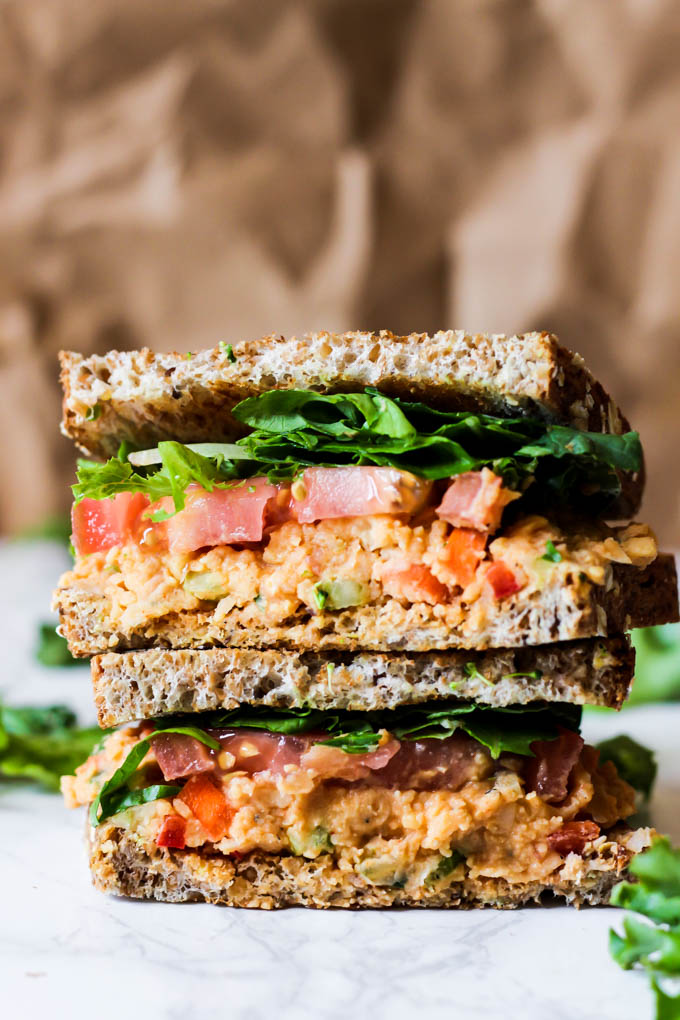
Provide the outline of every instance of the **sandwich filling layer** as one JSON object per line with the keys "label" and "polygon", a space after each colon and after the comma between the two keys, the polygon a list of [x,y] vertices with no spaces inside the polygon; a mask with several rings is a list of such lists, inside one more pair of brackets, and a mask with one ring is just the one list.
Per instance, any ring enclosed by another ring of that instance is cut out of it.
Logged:
{"label": "sandwich filling layer", "polygon": [[92,825],[115,824],[142,848],[195,849],[236,859],[253,851],[315,859],[329,853],[337,867],[377,886],[413,890],[468,878],[500,877],[509,882],[557,882],[580,877],[592,861],[617,852],[616,840],[607,833],[635,810],[634,790],[620,778],[612,761],[600,761],[598,752],[585,744],[575,729],[574,710],[559,708],[497,712],[459,703],[444,709],[417,709],[375,717],[365,713],[353,718],[342,713],[259,713],[254,709],[152,723],[116,732],[63,785],[69,805],[90,804]]}
{"label": "sandwich filling layer", "polygon": [[[599,526],[568,533],[539,515],[520,519],[494,537],[437,520],[421,523],[392,514],[301,523],[293,520],[274,527],[257,543],[225,544],[178,551],[153,529],[104,550],[77,556],[75,567],[61,578],[59,587],[105,597],[108,627],[126,632],[180,613],[202,611],[217,625],[237,612],[241,626],[257,629],[364,607],[380,608],[383,621],[393,615],[395,633],[400,615],[416,606],[456,638],[452,643],[474,647],[485,633],[495,634],[512,609],[514,616],[539,604],[567,618],[570,606],[576,609],[592,600],[592,593],[610,591],[616,564],[642,569],[655,559],[658,547],[648,527],[636,524],[614,530]],[[499,644],[517,644],[509,636]]]}
{"label": "sandwich filling layer", "polygon": [[[436,410],[425,405],[390,399],[376,391],[330,395],[293,390],[275,390],[243,401],[232,412],[249,432],[235,444],[207,443],[188,446],[166,441],[147,451],[123,451],[104,465],[81,461],[73,511],[74,569],[62,578],[59,587],[106,600],[106,629],[126,633],[187,612],[207,613],[217,628],[232,614],[240,628],[287,626],[323,614],[379,608],[397,616],[413,607],[423,607],[462,646],[498,642],[497,628],[484,628],[487,618],[501,618],[510,604],[520,612],[569,588],[574,606],[586,603],[593,588],[611,588],[613,563],[645,567],[657,557],[655,539],[643,524],[621,529],[571,527],[567,533],[536,510],[600,515],[621,492],[621,478],[642,469],[638,434],[612,435],[585,432],[532,419]],[[548,638],[583,636],[571,631]]]}

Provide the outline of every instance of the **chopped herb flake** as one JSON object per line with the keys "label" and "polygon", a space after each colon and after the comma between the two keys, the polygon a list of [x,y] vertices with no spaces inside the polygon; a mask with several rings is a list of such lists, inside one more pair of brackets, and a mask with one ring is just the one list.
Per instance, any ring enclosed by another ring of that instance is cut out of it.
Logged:
{"label": "chopped herb flake", "polygon": [[557,563],[562,561],[562,554],[557,549],[552,541],[548,540],[546,544],[546,553],[540,558],[543,560]]}
{"label": "chopped herb flake", "polygon": [[477,668],[476,664],[473,662],[464,663],[464,670],[465,676],[469,679],[476,679],[490,686],[493,686],[493,682],[485,677]]}

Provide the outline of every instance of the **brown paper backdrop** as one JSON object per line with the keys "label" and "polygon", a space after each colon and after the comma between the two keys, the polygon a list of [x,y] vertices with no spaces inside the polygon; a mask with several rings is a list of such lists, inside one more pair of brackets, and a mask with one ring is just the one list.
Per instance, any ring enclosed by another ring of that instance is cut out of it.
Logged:
{"label": "brown paper backdrop", "polygon": [[645,512],[665,542],[680,545],[680,5],[674,0],[430,0],[324,0],[314,3],[236,0],[6,0],[0,7],[0,428],[0,529],[11,532],[67,505],[73,451],[57,433],[59,406],[54,357],[61,346],[88,351],[139,346],[185,350],[269,332],[386,327],[399,332],[453,326],[474,330],[551,329],[586,356],[643,435],[650,474]]}

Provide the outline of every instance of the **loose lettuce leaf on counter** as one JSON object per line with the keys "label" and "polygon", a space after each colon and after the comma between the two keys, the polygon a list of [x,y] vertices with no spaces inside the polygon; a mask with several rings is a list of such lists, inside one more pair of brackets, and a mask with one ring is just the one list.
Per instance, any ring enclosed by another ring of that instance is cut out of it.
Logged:
{"label": "loose lettuce leaf on counter", "polygon": [[657,838],[649,849],[633,858],[629,867],[631,874],[637,879],[637,883],[622,882],[613,889],[611,900],[612,905],[634,911],[638,916],[627,914],[623,922],[623,934],[611,929],[609,933],[609,946],[612,957],[623,969],[642,968],[649,974],[656,1005],[656,1020],[678,1020],[680,1012],[680,850],[672,848],[667,838]]}
{"label": "loose lettuce leaf on counter", "polygon": [[84,660],[76,659],[70,652],[66,639],[57,633],[55,623],[46,623],[39,624],[38,640],[35,652],[36,659],[43,665],[49,667],[58,667],[78,665],[82,665]]}
{"label": "loose lettuce leaf on counter", "polygon": [[99,728],[79,728],[74,714],[67,707],[59,705],[46,707],[27,706],[23,707],[0,705],[0,778],[33,780],[49,790],[58,791],[60,776],[72,773],[86,759],[103,735]]}
{"label": "loose lettuce leaf on counter", "polygon": [[[441,479],[486,466],[503,476],[507,485],[522,492],[529,486],[540,502],[559,500],[579,510],[598,513],[621,492],[619,472],[637,471],[641,466],[641,450],[637,432],[619,436],[583,432],[565,426],[549,425],[535,418],[504,418],[478,413],[437,411],[423,404],[391,399],[371,388],[362,393],[325,395],[301,390],[274,390],[243,401],[233,409],[234,416],[253,431],[237,441],[240,457],[226,451],[205,456],[199,449],[172,442],[159,443],[155,454],[161,465],[151,463],[135,470],[124,449],[104,465],[80,460],[77,483],[73,488],[76,501],[85,498],[105,499],[124,491],[145,493],[153,501],[170,496],[176,513],[183,508],[186,488],[194,482],[210,490],[256,475],[267,475],[271,481],[290,480],[309,466],[373,465],[395,467],[429,479]],[[160,521],[171,514],[164,509],[153,516]]]}

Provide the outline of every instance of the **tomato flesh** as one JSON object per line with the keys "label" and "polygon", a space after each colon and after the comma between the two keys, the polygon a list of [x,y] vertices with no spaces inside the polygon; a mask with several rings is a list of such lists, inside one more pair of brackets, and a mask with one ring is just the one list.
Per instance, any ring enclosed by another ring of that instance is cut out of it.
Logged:
{"label": "tomato flesh", "polygon": [[432,482],[392,468],[351,466],[334,468],[310,468],[304,472],[297,492],[294,484],[292,491],[294,495],[291,505],[292,514],[300,523],[310,523],[318,520],[395,513],[415,514],[425,506],[432,488]]}
{"label": "tomato flesh", "polygon": [[114,546],[123,544],[135,538],[144,512],[149,506],[149,499],[141,493],[121,492],[111,499],[98,500],[86,498],[72,506],[72,541],[77,554],[86,554],[103,551]]}

